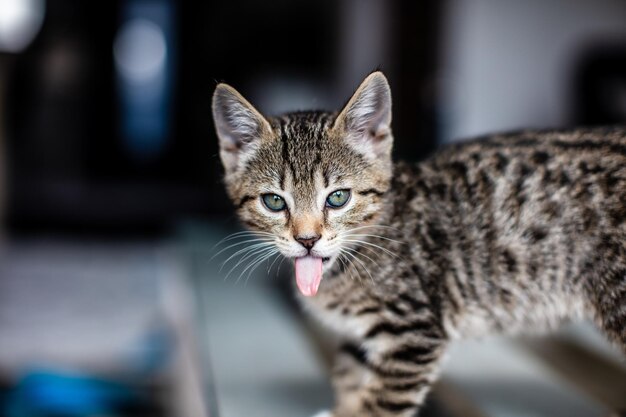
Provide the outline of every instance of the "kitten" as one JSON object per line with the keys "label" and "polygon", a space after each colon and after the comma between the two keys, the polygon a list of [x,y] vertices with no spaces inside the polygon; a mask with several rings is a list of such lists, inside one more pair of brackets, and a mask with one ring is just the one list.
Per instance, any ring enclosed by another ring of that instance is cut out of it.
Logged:
{"label": "kitten", "polygon": [[219,83],[213,96],[213,115],[219,140],[227,190],[243,223],[273,242],[284,256],[294,260],[296,282],[305,306],[320,320],[338,332],[346,341],[337,358],[333,380],[338,402],[331,416],[415,416],[436,377],[442,356],[450,340],[493,332],[514,332],[552,328],[568,318],[589,318],[626,352],[626,130],[619,128],[505,134],[446,147],[426,161],[413,165],[392,162],[391,93],[385,76],[377,71],[367,77],[339,113],[300,112],[267,119],[230,86]]}

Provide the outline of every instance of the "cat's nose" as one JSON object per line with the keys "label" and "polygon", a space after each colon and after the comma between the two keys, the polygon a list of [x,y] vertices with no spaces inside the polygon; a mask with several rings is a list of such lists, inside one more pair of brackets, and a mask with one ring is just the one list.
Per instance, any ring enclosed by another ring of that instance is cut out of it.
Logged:
{"label": "cat's nose", "polygon": [[307,249],[310,250],[314,245],[321,237],[322,236],[315,234],[317,235],[299,236],[294,236],[295,240],[297,241]]}

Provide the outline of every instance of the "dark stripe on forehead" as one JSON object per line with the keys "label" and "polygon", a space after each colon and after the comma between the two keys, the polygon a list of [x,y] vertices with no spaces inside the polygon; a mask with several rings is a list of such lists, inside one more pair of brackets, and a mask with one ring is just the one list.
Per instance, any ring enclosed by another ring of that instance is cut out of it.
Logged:
{"label": "dark stripe on forehead", "polygon": [[286,172],[286,168],[283,166],[280,174],[279,187],[283,192],[285,189]]}
{"label": "dark stripe on forehead", "polygon": [[316,170],[323,162],[322,152],[325,138],[323,133],[332,120],[332,114],[319,112],[288,113],[277,120],[280,129],[282,156],[285,164],[290,170],[295,183],[313,182]]}
{"label": "dark stripe on forehead", "polygon": [[289,121],[282,118],[280,120],[280,131],[281,147],[284,166],[282,172],[281,185],[284,185],[284,181],[287,174],[287,168],[291,169],[292,179],[294,174],[294,168],[291,157],[289,147],[289,143],[290,139],[286,131],[287,130],[286,125]]}

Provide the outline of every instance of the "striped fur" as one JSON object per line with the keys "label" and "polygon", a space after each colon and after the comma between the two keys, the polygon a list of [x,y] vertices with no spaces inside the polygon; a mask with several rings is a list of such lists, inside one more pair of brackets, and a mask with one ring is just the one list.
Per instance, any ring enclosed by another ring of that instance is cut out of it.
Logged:
{"label": "striped fur", "polygon": [[[272,131],[248,157],[246,165],[227,173],[226,184],[243,222],[253,230],[271,233],[278,249],[287,257],[298,256],[294,239],[294,222],[306,216],[320,228],[322,239],[318,242],[320,254],[331,259],[324,265],[324,278],[317,296],[301,300],[308,311],[341,335],[346,343],[338,353],[333,381],[338,397],[333,417],[364,416],[415,416],[438,373],[442,355],[450,339],[493,333],[549,330],[567,319],[592,318],[608,337],[626,352],[626,128],[531,132],[491,136],[445,148],[419,164],[392,163],[384,141],[391,141],[390,132],[360,136],[343,119],[357,99],[353,98],[341,113],[300,112],[268,120]],[[352,189],[352,199],[347,209],[332,213],[318,203],[333,186]],[[270,191],[286,193],[290,211],[278,215],[267,212],[259,201],[259,194]],[[368,91],[372,77],[385,78],[377,72],[366,80],[355,95]],[[380,103],[367,103],[376,115]]]}

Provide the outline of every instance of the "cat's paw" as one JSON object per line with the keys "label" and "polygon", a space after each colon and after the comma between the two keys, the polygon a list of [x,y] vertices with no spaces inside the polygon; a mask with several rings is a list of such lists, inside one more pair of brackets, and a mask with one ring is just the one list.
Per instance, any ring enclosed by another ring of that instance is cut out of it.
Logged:
{"label": "cat's paw", "polygon": [[333,417],[333,414],[328,410],[323,410],[313,415],[312,417]]}

